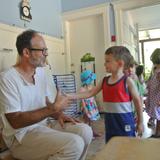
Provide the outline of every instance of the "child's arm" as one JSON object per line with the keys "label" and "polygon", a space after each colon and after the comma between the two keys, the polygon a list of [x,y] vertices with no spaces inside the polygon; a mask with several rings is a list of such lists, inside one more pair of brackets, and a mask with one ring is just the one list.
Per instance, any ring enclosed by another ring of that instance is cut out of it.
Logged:
{"label": "child's arm", "polygon": [[98,85],[92,87],[94,88],[91,88],[93,89],[87,90],[83,92],[82,91],[77,93],[73,95],[72,95],[74,99],[83,99],[88,98],[94,96],[99,92],[100,92],[100,91],[102,87],[102,80]]}
{"label": "child's arm", "polygon": [[137,123],[137,127],[138,135],[139,135],[141,136],[143,132],[143,109],[141,100],[135,85],[133,80],[132,79],[128,77],[127,80],[127,84],[129,89],[129,93],[130,93],[134,104],[136,109],[138,119]]}

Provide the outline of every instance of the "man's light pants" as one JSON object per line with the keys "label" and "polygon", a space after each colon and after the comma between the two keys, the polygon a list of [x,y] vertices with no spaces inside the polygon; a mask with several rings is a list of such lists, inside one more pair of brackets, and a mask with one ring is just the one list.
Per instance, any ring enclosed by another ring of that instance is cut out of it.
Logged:
{"label": "man's light pants", "polygon": [[92,138],[93,135],[92,130],[89,126],[83,123],[77,123],[76,125],[70,124],[71,123],[66,124],[64,129],[61,128],[59,124],[54,122],[51,129],[46,126],[40,126],[35,128],[26,134],[23,139],[21,144],[19,144],[15,139],[14,143],[11,148],[10,147],[13,156],[18,159],[23,160],[85,160],[86,155],[88,147],[91,142]]}

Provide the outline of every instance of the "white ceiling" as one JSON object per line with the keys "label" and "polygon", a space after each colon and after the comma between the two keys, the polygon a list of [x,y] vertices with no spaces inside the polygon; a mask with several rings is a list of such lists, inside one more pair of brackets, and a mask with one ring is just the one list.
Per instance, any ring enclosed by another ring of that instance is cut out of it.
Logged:
{"label": "white ceiling", "polygon": [[128,11],[131,15],[133,19],[134,23],[138,23],[139,29],[139,30],[143,30],[150,29],[160,28],[160,4],[158,5],[145,7],[132,10]]}

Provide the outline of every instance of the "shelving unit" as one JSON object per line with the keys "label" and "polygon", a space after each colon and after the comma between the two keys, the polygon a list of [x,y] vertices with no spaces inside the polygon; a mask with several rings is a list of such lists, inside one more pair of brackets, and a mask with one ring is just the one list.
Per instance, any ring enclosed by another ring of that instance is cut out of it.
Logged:
{"label": "shelving unit", "polygon": [[[58,88],[63,92],[67,94],[72,93],[76,93],[76,89],[75,76],[72,74],[66,74],[62,75],[53,75],[53,78],[57,88]],[[64,113],[72,117],[77,117],[79,114],[79,108],[77,100],[73,101],[69,107],[64,111]]]}

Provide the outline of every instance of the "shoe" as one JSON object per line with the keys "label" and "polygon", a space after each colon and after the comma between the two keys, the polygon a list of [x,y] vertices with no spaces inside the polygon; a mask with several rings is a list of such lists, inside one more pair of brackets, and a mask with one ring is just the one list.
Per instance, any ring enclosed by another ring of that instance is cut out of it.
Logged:
{"label": "shoe", "polygon": [[149,119],[148,124],[147,122],[148,127],[155,127],[155,124],[153,119]]}
{"label": "shoe", "polygon": [[160,138],[160,135],[152,135],[148,138]]}

